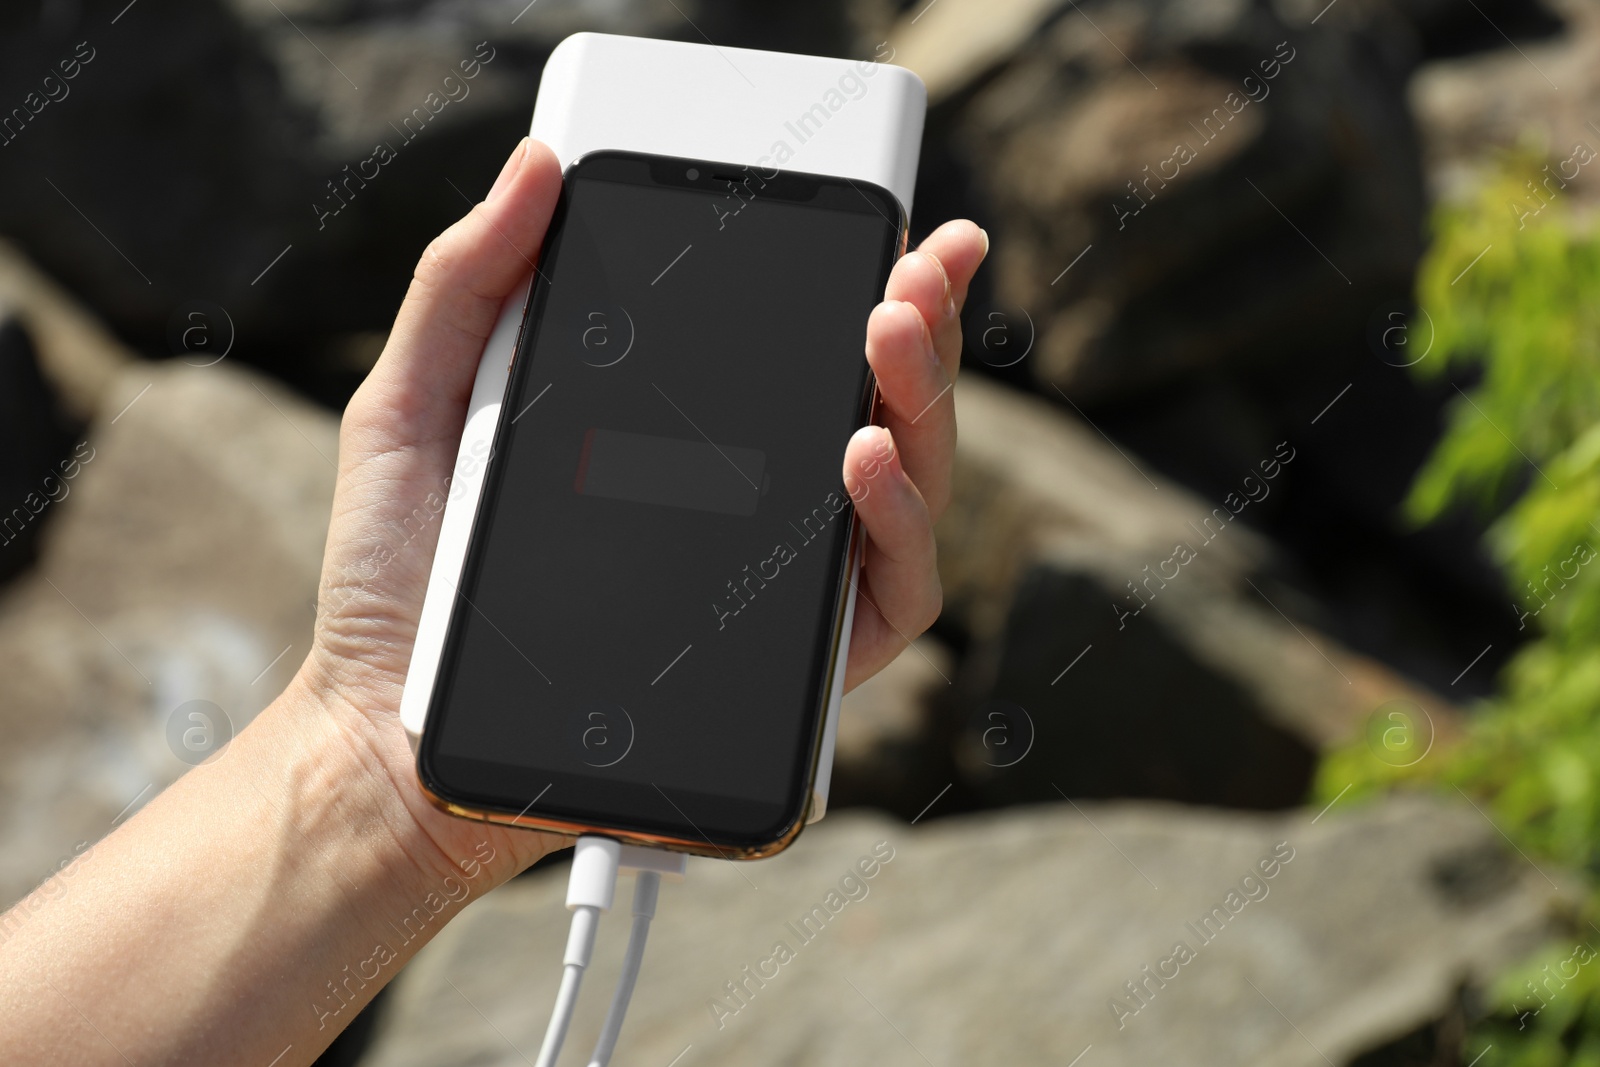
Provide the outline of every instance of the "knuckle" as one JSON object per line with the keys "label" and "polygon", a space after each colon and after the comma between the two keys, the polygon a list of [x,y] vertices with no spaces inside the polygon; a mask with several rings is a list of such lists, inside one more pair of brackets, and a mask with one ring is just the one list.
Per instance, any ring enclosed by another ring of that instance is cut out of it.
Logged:
{"label": "knuckle", "polygon": [[443,285],[456,273],[461,260],[461,252],[457,229],[454,225],[430,241],[422,254],[413,272],[413,280],[425,289],[436,289]]}

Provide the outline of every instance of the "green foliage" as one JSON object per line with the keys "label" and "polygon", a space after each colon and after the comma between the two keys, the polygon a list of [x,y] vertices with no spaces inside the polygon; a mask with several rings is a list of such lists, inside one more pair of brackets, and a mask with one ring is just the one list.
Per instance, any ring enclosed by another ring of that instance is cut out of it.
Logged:
{"label": "green foliage", "polygon": [[[1412,372],[1435,380],[1447,369],[1478,368],[1480,381],[1449,405],[1445,434],[1416,481],[1406,507],[1411,520],[1425,523],[1456,507],[1476,507],[1493,516],[1488,545],[1506,574],[1515,603],[1507,604],[1533,635],[1499,678],[1497,695],[1476,709],[1463,734],[1404,767],[1390,766],[1369,737],[1329,756],[1319,772],[1318,790],[1326,803],[1353,782],[1346,800],[1403,785],[1471,796],[1528,856],[1591,874],[1600,873],[1600,232],[1574,221],[1560,186],[1561,166],[1525,150],[1507,157],[1498,173],[1471,202],[1438,210],[1434,242],[1420,269],[1411,343],[1433,346]],[[1505,976],[1492,992],[1493,1015],[1471,1038],[1471,1056],[1493,1042],[1496,1065],[1600,1064],[1600,899],[1591,896],[1574,938]]]}

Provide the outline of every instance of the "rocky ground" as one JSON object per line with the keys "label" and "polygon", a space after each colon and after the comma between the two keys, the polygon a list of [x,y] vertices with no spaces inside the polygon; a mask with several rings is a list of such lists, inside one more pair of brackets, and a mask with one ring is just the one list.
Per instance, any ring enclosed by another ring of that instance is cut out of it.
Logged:
{"label": "rocky ground", "polygon": [[[1533,870],[1467,805],[1402,801],[1362,811],[1301,809],[1317,758],[1393,700],[1415,709],[1444,744],[1516,643],[1513,611],[1468,519],[1411,532],[1393,512],[1434,437],[1447,384],[1423,390],[1368,343],[1371,315],[1408,293],[1431,203],[1469,189],[1497,150],[1534,142],[1561,160],[1575,141],[1600,146],[1594,6],[1422,0],[1015,0],[763,5],[397,0],[194,1],[181,15],[94,2],[1,13],[0,71],[23,70],[88,38],[95,52],[72,89],[0,152],[0,504],[27,513],[0,549],[0,904],[17,899],[82,842],[97,839],[208,751],[183,744],[193,726],[218,746],[268,702],[305,654],[336,455],[337,407],[375,355],[416,252],[484,188],[523,127],[544,55],[574,28],[603,28],[761,47],[871,54],[882,41],[928,82],[932,107],[917,199],[921,225],[961,212],[990,229],[995,256],[969,312],[954,503],[938,530],[947,609],[932,633],[847,700],[830,816],[781,857],[742,869],[697,862],[689,885],[668,889],[622,1052],[627,1062],[787,1060],[1034,1061],[1082,1062],[1443,1063],[1487,975],[1543,937],[1561,936],[1569,876]],[[367,1064],[520,1062],[544,1023],[563,926],[559,869],[527,877],[474,907],[412,966],[378,1012]],[[482,73],[360,198],[317,225],[321,188],[483,43]],[[879,840],[896,850],[870,888],[742,1007],[724,989]],[[1296,857],[1143,1007],[1125,988],[1282,840]],[[1569,190],[1582,215],[1596,199],[1600,178],[1586,172]],[[620,945],[610,938],[591,984],[604,989]],[[575,1030],[592,1035],[604,998],[590,997]],[[363,1040],[350,1039],[327,1062],[355,1062]]]}
{"label": "rocky ground", "polygon": [[[1028,1063],[1248,1065],[1323,1065],[1377,1052],[1376,1062],[1446,1062],[1390,1059],[1449,1035],[1459,993],[1547,937],[1563,890],[1501,846],[1497,832],[1470,808],[1411,801],[1359,811],[1244,817],[1155,804],[1061,804],[951,819],[915,827],[867,812],[831,815],[782,856],[744,868],[695,860],[684,884],[664,887],[645,966],[618,1053],[619,1062],[652,1064],[845,1063]],[[564,871],[554,870],[517,882],[471,906],[409,966],[390,996],[367,1066],[392,1067],[519,1063],[539,1047],[565,938]],[[626,928],[613,913],[587,981],[597,991],[613,985]],[[605,996],[591,994],[578,1008],[566,1062],[580,1062],[605,1013]]]}

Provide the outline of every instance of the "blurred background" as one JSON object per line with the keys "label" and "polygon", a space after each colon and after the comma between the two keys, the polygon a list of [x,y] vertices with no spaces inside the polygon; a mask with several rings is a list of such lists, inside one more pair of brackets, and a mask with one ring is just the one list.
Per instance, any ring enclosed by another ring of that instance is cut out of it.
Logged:
{"label": "blurred background", "polygon": [[[912,240],[952,215],[975,218],[994,242],[967,309],[955,502],[938,528],[946,610],[929,635],[847,700],[830,815],[779,858],[740,868],[696,860],[687,885],[668,888],[617,1063],[972,1062],[1439,1065],[1600,1063],[1600,928],[1592,923],[1600,812],[1600,496],[1600,4],[1571,0],[837,0],[737,5],[691,0],[26,0],[0,9],[0,904],[10,904],[75,859],[191,765],[214,756],[292,677],[309,644],[342,406],[377,356],[420,250],[485,191],[528,122],[544,58],[566,34],[589,30],[893,61],[918,72],[930,91]],[[543,1030],[565,926],[562,873],[541,868],[467,909],[335,1043],[321,1062],[372,1066],[524,1063]],[[874,848],[893,853],[859,898],[828,894]],[[399,146],[374,180],[332,191],[381,142]],[[577,1062],[605,1007],[592,992],[564,1062]],[[622,946],[603,934],[593,989],[606,988]],[[830,918],[810,939],[790,925],[820,904]],[[762,979],[777,942],[794,957]],[[479,74],[445,87],[465,59]]]}

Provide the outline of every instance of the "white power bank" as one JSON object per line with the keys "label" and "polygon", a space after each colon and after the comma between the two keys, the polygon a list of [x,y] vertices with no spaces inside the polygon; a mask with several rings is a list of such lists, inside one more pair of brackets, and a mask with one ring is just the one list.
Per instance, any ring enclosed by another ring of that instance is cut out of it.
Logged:
{"label": "white power bank", "polygon": [[[551,54],[541,80],[529,135],[549,146],[564,167],[593,150],[616,149],[805,172],[874,183],[892,193],[910,216],[926,102],[922,81],[907,69],[885,64],[581,32],[564,40]],[[529,288],[524,282],[507,301],[479,364],[401,704],[401,719],[415,749],[423,731],[456,590],[460,579]],[[825,813],[845,672],[845,655],[837,657],[807,822],[817,821]],[[848,650],[859,567],[859,552],[841,632],[842,650]]]}

